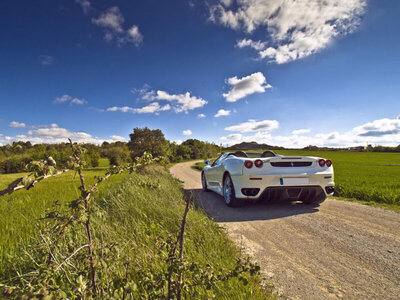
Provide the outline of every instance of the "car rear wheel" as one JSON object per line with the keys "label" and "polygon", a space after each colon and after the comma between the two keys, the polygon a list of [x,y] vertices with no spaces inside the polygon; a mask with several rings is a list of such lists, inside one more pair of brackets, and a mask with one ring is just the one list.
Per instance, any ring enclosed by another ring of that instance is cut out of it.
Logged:
{"label": "car rear wheel", "polygon": [[204,170],[201,175],[202,187],[203,191],[208,192],[209,190],[207,186],[207,184],[204,172]]}
{"label": "car rear wheel", "polygon": [[224,177],[223,190],[223,194],[226,205],[230,207],[238,206],[240,204],[240,200],[235,197],[235,193],[234,186],[231,179],[230,175],[229,174]]}

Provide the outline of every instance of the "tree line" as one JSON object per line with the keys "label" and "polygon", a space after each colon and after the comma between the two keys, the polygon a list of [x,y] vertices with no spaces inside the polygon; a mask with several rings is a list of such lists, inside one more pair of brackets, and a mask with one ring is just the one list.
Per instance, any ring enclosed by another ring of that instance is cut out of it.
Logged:
{"label": "tree line", "polygon": [[[155,157],[162,156],[171,162],[179,162],[191,159],[204,159],[214,157],[221,151],[220,147],[212,143],[205,142],[194,139],[189,139],[180,144],[167,140],[160,129],[153,129],[145,128],[135,128],[131,134],[129,142],[104,142],[100,145],[90,144],[81,144],[80,146],[85,149],[85,156],[86,168],[93,168],[98,167],[100,158],[104,158],[108,159],[111,165],[119,166],[134,161],[136,157],[140,157],[146,152],[151,154]],[[0,147],[0,173],[17,173],[26,171],[26,167],[30,162],[45,159],[48,157],[52,157],[60,168],[66,167],[72,154],[69,143],[49,144],[36,144],[34,145],[30,142],[17,141]]]}

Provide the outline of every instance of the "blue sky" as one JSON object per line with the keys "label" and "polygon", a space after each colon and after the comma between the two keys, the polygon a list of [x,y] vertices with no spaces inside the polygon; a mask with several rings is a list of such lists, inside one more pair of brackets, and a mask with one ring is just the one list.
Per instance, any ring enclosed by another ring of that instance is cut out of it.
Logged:
{"label": "blue sky", "polygon": [[179,142],[188,138],[196,138],[224,144],[251,141],[294,147],[313,145],[343,146],[372,144],[395,145],[400,144],[400,36],[400,1],[333,0],[322,3],[318,0],[286,1],[251,0],[191,1],[98,1],[82,0],[44,1],[1,1],[0,9],[0,145],[19,140],[50,143],[64,141],[69,137],[80,142],[100,142],[127,139],[134,127],[160,128],[168,139]]}

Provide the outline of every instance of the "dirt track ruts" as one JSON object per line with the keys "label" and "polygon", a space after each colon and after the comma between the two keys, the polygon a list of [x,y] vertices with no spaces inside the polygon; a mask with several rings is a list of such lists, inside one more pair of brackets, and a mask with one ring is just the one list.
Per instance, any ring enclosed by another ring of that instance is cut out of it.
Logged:
{"label": "dirt track ruts", "polygon": [[230,208],[225,205],[222,197],[212,192],[202,192],[201,187],[200,172],[190,169],[194,162],[175,164],[171,169],[171,173],[184,182],[184,188],[194,192],[199,205],[217,222],[226,229],[229,235],[237,244],[245,249],[261,266],[264,276],[289,298],[298,299],[327,299],[331,298],[356,299],[400,299],[400,214],[395,212],[351,202],[329,199],[316,208],[299,203],[264,203],[250,204],[237,208]]}

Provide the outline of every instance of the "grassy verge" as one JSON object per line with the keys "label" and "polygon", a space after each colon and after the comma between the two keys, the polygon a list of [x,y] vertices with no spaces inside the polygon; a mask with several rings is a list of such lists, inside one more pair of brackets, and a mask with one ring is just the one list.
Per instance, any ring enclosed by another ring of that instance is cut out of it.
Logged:
{"label": "grassy verge", "polygon": [[359,203],[365,205],[382,208],[383,209],[391,210],[400,213],[400,206],[391,204],[377,202],[371,201],[365,201],[354,198],[348,198],[335,196],[334,198],[338,200],[353,202]]}
{"label": "grassy verge", "polygon": [[[168,248],[177,236],[185,206],[183,190],[179,181],[173,178],[165,167],[157,166],[150,166],[140,173],[122,177],[105,187],[97,197],[92,220],[95,242],[102,245],[98,252],[99,257],[98,272],[101,279],[100,288],[111,293],[102,295],[103,297],[116,299],[125,297],[136,299],[154,299],[166,294],[166,282],[159,281],[160,275],[168,270]],[[201,211],[193,209],[188,213],[185,235],[185,246],[183,256],[187,262],[194,263],[210,277],[219,272],[226,273],[235,268],[239,255],[238,249],[227,237],[220,228]],[[260,276],[245,274],[245,281],[233,277],[210,286],[200,285],[191,286],[183,291],[183,299],[268,299],[271,294],[260,287]],[[82,293],[82,279],[72,277],[69,282],[60,280],[62,272],[57,272],[51,282],[67,296]],[[30,259],[19,260],[11,257],[7,261],[14,261],[19,272],[27,272],[35,266]],[[69,262],[77,267],[82,261],[78,255]],[[184,276],[185,282],[189,281],[189,270]],[[11,273],[4,274],[4,279],[16,274]],[[77,235],[75,243],[79,244],[81,237]],[[41,257],[35,257],[35,263],[39,263]]]}
{"label": "grassy verge", "polygon": [[195,170],[202,171],[203,169],[203,168],[207,165],[203,163],[205,162],[198,162],[196,163],[192,166],[190,167]]}

